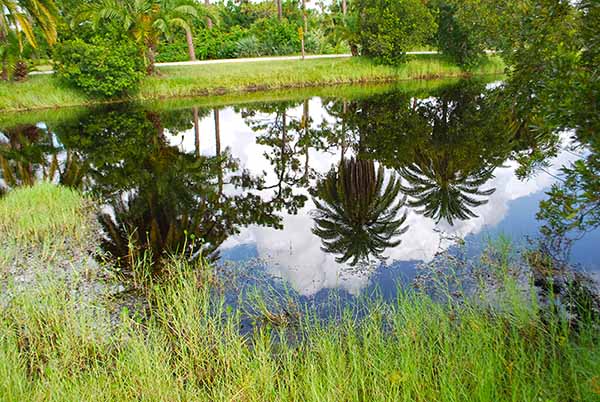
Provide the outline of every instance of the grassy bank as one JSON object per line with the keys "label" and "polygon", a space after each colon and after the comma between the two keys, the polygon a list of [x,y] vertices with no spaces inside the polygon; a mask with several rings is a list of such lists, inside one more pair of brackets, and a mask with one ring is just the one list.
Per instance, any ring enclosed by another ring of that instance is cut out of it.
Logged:
{"label": "grassy bank", "polygon": [[[371,82],[376,83],[405,80],[460,77],[467,74],[459,68],[438,55],[418,55],[409,62],[397,68],[374,64],[368,60],[359,58],[341,59],[327,59],[246,63],[242,64],[223,64],[161,68],[159,75],[145,79],[136,94],[122,100],[146,100],[182,97],[216,95],[274,89],[311,87],[313,86]],[[90,98],[81,92],[66,85],[53,76],[34,76],[24,83],[0,83],[0,111],[14,111],[88,105],[102,102],[102,100]],[[502,73],[505,67],[499,57],[493,57],[468,74],[481,75]]]}
{"label": "grassy bank", "polygon": [[[19,295],[0,310],[0,400],[119,401],[227,400],[254,401],[277,400],[340,401],[386,400],[391,401],[597,401],[600,394],[600,347],[597,330],[584,324],[576,334],[565,324],[514,294],[502,301],[502,309],[492,309],[469,303],[448,307],[416,292],[403,293],[393,305],[370,301],[360,308],[365,316],[358,321],[355,310],[347,308],[334,322],[321,323],[309,307],[280,320],[268,301],[259,301],[261,314],[254,316],[255,330],[251,336],[240,336],[241,310],[230,310],[206,283],[214,283],[207,266],[190,266],[175,259],[169,268],[170,276],[146,290],[152,313],[142,322],[123,317],[123,324],[111,331],[105,316],[96,309],[81,308],[89,301],[74,296],[64,284],[56,283]],[[63,240],[89,232],[89,226],[72,224],[82,219],[79,212],[85,201],[64,188],[40,187],[15,191],[0,201],[0,223],[15,218],[17,229],[2,227],[10,234],[38,233],[35,242],[51,242],[55,233],[65,233]],[[63,209],[63,203],[75,207]],[[33,218],[22,218],[29,212]]]}
{"label": "grassy bank", "polygon": [[[426,97],[445,86],[455,84],[460,79],[454,78],[435,80],[418,80],[387,83],[344,84],[332,86],[310,87],[287,89],[268,90],[256,92],[234,92],[218,96],[187,97],[152,100],[138,103],[145,109],[155,111],[181,109],[196,107],[203,108],[221,108],[230,106],[249,105],[255,103],[289,101],[300,101],[314,97],[343,99],[348,100],[358,99],[383,93],[394,90],[401,91],[416,97]],[[25,111],[0,113],[0,129],[33,122],[44,122],[50,126],[68,120],[76,120],[83,114],[89,113],[89,107],[80,106],[56,109],[40,109]],[[494,77],[486,76],[481,79],[493,79]]]}

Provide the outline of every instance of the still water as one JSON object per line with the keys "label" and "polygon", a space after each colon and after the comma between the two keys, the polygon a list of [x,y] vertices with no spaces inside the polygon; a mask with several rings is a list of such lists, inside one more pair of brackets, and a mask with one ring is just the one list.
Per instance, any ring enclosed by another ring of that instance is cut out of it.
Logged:
{"label": "still water", "polygon": [[[551,140],[515,131],[499,93],[500,83],[465,81],[415,87],[358,88],[327,96],[289,94],[281,100],[264,102],[248,101],[228,106],[197,105],[192,101],[176,104],[111,106],[2,120],[0,131],[0,187],[5,191],[46,178],[99,196],[104,204],[99,218],[104,231],[103,251],[109,256],[124,262],[131,251],[127,242],[132,238],[137,253],[150,252],[155,259],[169,253],[182,253],[189,258],[208,257],[225,270],[243,274],[249,284],[263,277],[304,297],[317,300],[336,290],[348,297],[378,289],[387,297],[392,297],[398,283],[413,279],[417,266],[464,240],[469,252],[475,254],[499,237],[510,238],[518,247],[537,237],[541,222],[535,218],[541,201],[547,198],[546,191],[560,179],[560,168],[582,157],[569,132],[559,133]],[[596,275],[600,270],[600,231],[594,230],[575,243],[569,257],[572,263]],[[523,162],[532,154],[543,154],[543,163],[530,167]]]}

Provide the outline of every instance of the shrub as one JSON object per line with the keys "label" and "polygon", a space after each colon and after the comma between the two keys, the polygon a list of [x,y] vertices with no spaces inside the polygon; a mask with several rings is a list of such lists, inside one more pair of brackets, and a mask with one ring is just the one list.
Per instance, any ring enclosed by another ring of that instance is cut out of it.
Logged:
{"label": "shrub", "polygon": [[195,38],[196,54],[199,59],[216,59],[233,58],[237,57],[238,49],[238,41],[247,35],[247,30],[238,27],[234,27],[229,31],[225,31],[216,27],[212,29],[204,29],[199,31]]}
{"label": "shrub", "polygon": [[156,62],[170,62],[189,61],[189,55],[186,41],[181,40],[169,43],[165,42],[160,42],[157,51]]}
{"label": "shrub", "polygon": [[240,39],[237,43],[237,57],[257,57],[263,55],[263,49],[261,44],[255,35],[251,35]]}
{"label": "shrub", "polygon": [[140,51],[134,43],[127,39],[121,38],[114,39],[107,35],[106,37],[94,36],[87,41],[80,39],[74,39],[63,42],[57,45],[54,52],[55,69],[58,76],[80,88],[85,92],[94,96],[113,97],[136,89],[140,81],[144,76],[144,61]]}
{"label": "shrub", "polygon": [[422,45],[436,33],[437,25],[434,17],[422,0],[358,0],[356,9],[359,14],[357,34],[364,55],[372,57],[385,64],[399,64],[406,61],[406,51],[416,46]]}
{"label": "shrub", "polygon": [[250,28],[250,32],[257,37],[263,49],[264,55],[286,55],[300,52],[301,47],[301,43],[298,32],[298,26],[289,22],[286,18],[280,21],[276,18],[260,19]]}
{"label": "shrub", "polygon": [[326,36],[322,30],[318,28],[311,28],[305,36],[305,50],[310,53],[321,54],[329,54],[334,53],[334,48],[327,40]]}

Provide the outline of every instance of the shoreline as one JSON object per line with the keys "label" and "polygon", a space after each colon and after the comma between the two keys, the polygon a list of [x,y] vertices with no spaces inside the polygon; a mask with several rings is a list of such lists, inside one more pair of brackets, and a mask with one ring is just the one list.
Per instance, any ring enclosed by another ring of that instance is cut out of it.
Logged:
{"label": "shoreline", "polygon": [[441,55],[415,55],[412,61],[398,67],[379,65],[362,58],[291,60],[278,61],[194,66],[159,67],[159,75],[145,78],[136,94],[112,99],[93,98],[74,88],[67,86],[57,77],[50,75],[37,75],[22,83],[0,83],[0,111],[6,113],[15,113],[27,111],[97,105],[137,101],[159,101],[168,99],[219,96],[235,94],[247,94],[265,91],[359,84],[381,84],[415,80],[429,80],[486,76],[503,74],[505,66],[499,57],[493,55],[481,65],[472,71],[464,71],[446,60]]}

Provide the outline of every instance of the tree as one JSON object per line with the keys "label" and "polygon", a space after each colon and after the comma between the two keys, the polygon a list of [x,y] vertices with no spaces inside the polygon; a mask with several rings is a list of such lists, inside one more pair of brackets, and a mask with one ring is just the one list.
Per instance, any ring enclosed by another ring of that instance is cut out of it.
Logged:
{"label": "tree", "polygon": [[[171,29],[179,27],[191,33],[190,19],[198,18],[197,7],[193,6],[188,3],[175,0],[103,0],[85,6],[78,19],[91,21],[94,27],[99,28],[104,21],[112,21],[120,25],[124,31],[128,33],[135,42],[144,49],[144,55],[148,75],[153,74],[155,70],[156,49],[161,36],[171,33]],[[191,53],[189,57],[196,56]]]}
{"label": "tree", "polygon": [[[562,168],[560,178],[548,192],[548,198],[541,202],[537,217],[543,222],[541,249],[567,262],[572,243],[600,226],[600,140],[598,134],[600,130],[600,118],[598,112],[600,101],[600,80],[597,67],[600,62],[600,4],[596,1],[583,1],[574,6],[570,3],[550,0],[540,0],[536,5],[532,18],[524,18],[519,26],[520,37],[531,37],[525,42],[515,42],[515,50],[506,59],[511,67],[506,90],[513,100],[513,107],[525,121],[535,121],[529,128],[534,134],[572,130],[573,135],[578,142],[574,150],[582,152],[582,158]],[[544,156],[537,153],[519,160],[532,174],[551,154]],[[553,145],[557,148],[561,145],[556,134]]]}
{"label": "tree", "polygon": [[50,45],[56,43],[57,37],[57,30],[56,28],[58,11],[54,0],[0,0],[0,44],[7,34],[9,29],[14,29],[19,37],[20,48],[22,48],[21,34],[23,34],[28,42],[34,47],[37,43],[33,29],[34,25],[39,26],[42,32],[44,37]]}
{"label": "tree", "polygon": [[69,149],[65,150],[60,144],[56,145],[53,139],[53,135],[48,126],[44,128],[29,124],[24,124],[0,129],[1,132],[8,138],[8,142],[0,145],[0,175],[5,185],[11,188],[23,186],[31,186],[40,180],[56,181],[63,185],[78,188],[82,186],[86,171],[85,165],[77,152]]}
{"label": "tree", "polygon": [[24,36],[31,46],[35,48],[37,43],[34,31],[34,25],[39,27],[45,40],[52,46],[57,40],[57,22],[58,10],[53,0],[0,0],[0,56],[2,59],[2,72],[0,75],[2,80],[8,80],[8,61],[11,49],[11,43],[10,38],[13,34],[18,44],[19,59],[17,62],[17,69],[22,70],[20,75],[26,72],[26,67],[20,57],[23,50],[23,41],[22,37]]}
{"label": "tree", "polygon": [[316,207],[313,232],[322,239],[324,251],[339,255],[335,260],[339,263],[349,262],[349,266],[356,266],[360,263],[368,263],[371,256],[383,260],[383,252],[388,248],[397,246],[402,242],[398,238],[407,231],[409,227],[403,227],[407,213],[399,215],[407,197],[399,198],[400,182],[393,173],[384,187],[384,169],[381,164],[377,170],[373,161],[350,159],[341,161],[337,171],[333,169],[317,184],[313,198]]}
{"label": "tree", "polygon": [[[238,232],[240,227],[253,224],[278,227],[280,220],[276,213],[278,205],[266,201],[251,192],[260,184],[260,180],[239,169],[238,163],[227,150],[217,149],[217,156],[197,156],[195,152],[185,153],[177,146],[169,144],[165,133],[176,135],[193,127],[194,109],[160,112],[128,106],[122,108],[100,108],[56,127],[57,137],[65,146],[84,158],[89,186],[85,189],[101,197],[113,211],[99,216],[106,235],[102,243],[103,249],[118,260],[125,273],[134,266],[130,265],[136,256],[151,256],[151,271],[146,274],[160,275],[163,266],[161,262],[165,256],[176,253],[191,261],[201,257],[216,258],[219,245],[229,236]],[[232,194],[223,191],[224,186],[232,187]],[[199,110],[198,114],[207,115],[208,110]]]}
{"label": "tree", "polygon": [[404,179],[402,191],[409,196],[408,205],[417,208],[424,214],[438,221],[445,219],[451,223],[458,219],[468,219],[477,215],[471,209],[487,202],[485,198],[494,191],[490,188],[480,188],[493,177],[493,171],[511,156],[511,151],[522,144],[514,142],[506,123],[505,111],[498,106],[498,98],[493,90],[486,91],[484,84],[472,81],[463,81],[458,84],[445,87],[435,93],[428,93],[427,99],[420,99],[415,95],[398,91],[374,96],[358,101],[352,107],[357,112],[347,115],[346,122],[350,131],[362,141],[362,155],[374,155],[386,168],[395,169]]}
{"label": "tree", "polygon": [[363,55],[375,58],[382,63],[391,64],[398,64],[406,61],[406,54],[412,47],[424,44],[432,37],[436,30],[436,22],[430,11],[421,0],[357,0],[354,12],[358,14],[358,35]]}
{"label": "tree", "polygon": [[261,133],[257,138],[257,143],[269,147],[273,150],[264,153],[264,157],[271,163],[276,179],[274,183],[265,184],[259,188],[263,190],[273,190],[274,194],[271,201],[281,207],[285,207],[289,213],[296,213],[304,204],[307,198],[302,194],[295,194],[295,190],[306,184],[305,179],[310,173],[301,169],[304,167],[299,157],[302,153],[306,153],[307,141],[310,141],[309,127],[303,125],[302,121],[291,117],[288,113],[289,108],[296,106],[294,102],[282,102],[275,104],[261,105],[243,110],[242,115],[252,130]]}
{"label": "tree", "polygon": [[429,3],[436,16],[438,29],[433,42],[436,47],[443,53],[451,58],[458,64],[465,67],[469,67],[478,63],[485,55],[485,51],[489,44],[486,37],[481,35],[480,31],[481,27],[477,24],[466,23],[461,17],[461,13],[465,8],[474,6],[471,1],[445,0],[437,0]]}

